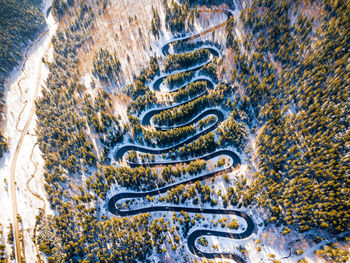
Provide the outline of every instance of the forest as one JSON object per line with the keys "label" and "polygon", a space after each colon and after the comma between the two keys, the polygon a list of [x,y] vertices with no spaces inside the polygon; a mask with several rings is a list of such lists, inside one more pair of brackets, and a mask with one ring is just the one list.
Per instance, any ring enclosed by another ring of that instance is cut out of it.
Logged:
{"label": "forest", "polygon": [[171,90],[176,86],[178,87],[184,84],[192,78],[194,74],[194,71],[188,71],[180,73],[179,73],[167,76],[164,82],[169,88]]}
{"label": "forest", "polygon": [[[98,261],[109,262],[128,262],[143,261],[156,249],[157,253],[166,253],[162,244],[167,241],[166,234],[170,230],[174,235],[174,243],[171,250],[176,251],[180,246],[179,242],[180,238],[170,229],[170,224],[162,219],[151,220],[150,215],[146,214],[127,219],[109,218],[100,215],[96,206],[96,200],[104,200],[112,184],[117,179],[112,176],[118,174],[121,182],[126,186],[130,185],[132,178],[141,179],[145,173],[149,174],[150,178],[145,177],[144,182],[150,182],[154,186],[154,172],[140,170],[140,176],[135,177],[139,172],[126,169],[117,170],[112,166],[105,165],[110,163],[108,156],[109,149],[119,142],[125,132],[117,117],[113,115],[110,95],[100,90],[95,98],[87,94],[81,96],[77,95],[86,89],[83,84],[75,81],[78,74],[76,65],[78,61],[76,56],[79,49],[89,38],[88,33],[94,22],[94,14],[90,6],[84,1],[77,1],[78,8],[71,10],[71,17],[70,26],[65,29],[59,31],[53,41],[55,59],[53,63],[48,64],[50,71],[47,81],[47,87],[43,87],[43,95],[36,103],[36,111],[39,123],[37,133],[40,148],[45,159],[45,188],[52,207],[56,212],[54,216],[38,216],[36,221],[40,224],[38,238],[39,249],[47,256],[48,262],[94,262]],[[146,81],[158,73],[158,64],[155,58],[150,60],[150,66],[138,77],[139,89],[130,91],[130,95],[138,98],[146,94],[150,94],[148,90],[143,88]],[[93,145],[90,131],[98,137],[103,148],[99,159],[98,150]],[[87,175],[87,182],[77,186],[73,183],[78,181],[81,174]],[[135,231],[128,231],[139,227],[144,228],[143,232]],[[91,169],[97,168],[97,172],[90,177]],[[111,244],[110,233],[115,237],[115,242]],[[132,183],[131,188],[136,186],[138,182]],[[164,173],[164,180],[170,180]]]}
{"label": "forest", "polygon": [[199,94],[203,93],[206,90],[207,86],[207,81],[197,81],[195,82],[191,82],[190,84],[183,88],[177,91],[173,96],[175,102],[187,101],[187,100],[192,98]]}
{"label": "forest", "polygon": [[[180,5],[176,2],[172,0],[172,1],[163,0],[163,5],[165,9],[165,22],[166,28],[171,30],[170,31],[174,34],[181,34],[185,32],[186,25],[186,21],[188,22],[187,25],[192,26],[194,21],[194,17],[199,15],[197,7],[196,9],[190,9],[188,3],[186,2],[182,5]],[[167,3],[170,2],[170,5]]]}
{"label": "forest", "polygon": [[106,50],[101,48],[98,53],[95,57],[93,61],[93,69],[92,74],[100,79],[105,81],[114,79],[115,80],[117,76],[117,73],[121,70],[121,66],[120,62],[116,56],[117,55],[112,55]]}
{"label": "forest", "polygon": [[[253,166],[250,181],[242,175],[232,180],[226,172],[210,179],[212,183],[220,177],[226,191],[216,191],[205,182],[179,186],[164,194],[158,201],[178,204],[188,202],[214,207],[263,207],[269,214],[264,224],[284,225],[282,236],[287,234],[292,230],[303,232],[319,228],[333,234],[349,230],[349,180],[347,174],[349,170],[349,81],[350,8],[345,1],[323,1],[321,16],[310,18],[302,10],[305,3],[301,1],[253,0],[252,5],[242,10],[239,21],[231,21],[225,29],[227,40],[224,46],[232,50],[230,80],[226,83],[221,82],[201,97],[153,117],[156,125],[179,125],[192,119],[202,110],[209,107],[225,108],[227,119],[217,129],[159,158],[196,158],[220,148],[231,147],[240,153],[245,152],[249,164]],[[50,72],[42,97],[36,103],[38,120],[37,137],[45,162],[45,189],[55,215],[38,218],[40,228],[38,239],[40,250],[46,255],[49,262],[145,262],[152,253],[162,258],[169,248],[177,256],[189,261],[188,256],[181,253],[184,249],[180,241],[188,236],[190,230],[203,217],[182,212],[173,214],[171,220],[164,217],[154,218],[149,214],[142,214],[127,218],[107,217],[103,215],[105,200],[118,188],[140,191],[166,185],[186,176],[196,176],[207,168],[208,162],[197,160],[185,165],[158,167],[118,167],[111,162],[109,152],[126,138],[133,142],[145,141],[149,145],[166,146],[185,138],[215,122],[216,117],[210,116],[198,123],[169,131],[143,129],[137,117],[145,110],[159,103],[156,96],[146,85],[163,70],[170,71],[207,61],[210,55],[204,51],[169,56],[165,65],[159,63],[159,58],[152,56],[148,66],[122,91],[132,99],[128,107],[129,123],[124,126],[114,114],[110,94],[100,91],[93,97],[83,93],[87,89],[77,79],[77,51],[89,38],[88,33],[93,27],[95,14],[85,1],[77,1],[77,7],[72,8],[70,26],[59,31],[53,40],[55,61],[49,64]],[[198,3],[209,3],[214,1],[190,1],[184,6],[164,1],[167,18],[164,22],[173,33],[183,33],[191,24],[191,13],[195,18],[196,8],[189,8]],[[329,262],[346,262],[350,254],[332,243],[319,248],[315,253]],[[104,72],[108,75],[118,60],[111,51],[97,53],[95,59],[96,65],[104,65],[95,72]],[[201,90],[201,84],[193,84],[173,93],[180,99],[192,98],[192,89]],[[156,156],[130,151],[127,156],[128,161],[152,161]],[[167,83],[176,88],[192,77],[191,73],[168,78]],[[215,60],[202,68],[202,73],[217,77],[218,64]],[[222,219],[209,223],[216,227],[237,228],[237,222]],[[243,23],[242,42],[238,39],[234,31],[237,23]],[[160,23],[158,13],[153,10],[153,28]],[[255,148],[247,147],[248,141],[255,138]],[[219,160],[215,167],[223,167],[226,161]],[[98,148],[93,145],[93,138],[98,138]],[[253,154],[257,156],[256,163],[251,159]],[[293,15],[297,16],[294,22],[289,18]],[[68,6],[60,5],[62,10]]]}
{"label": "forest", "polygon": [[0,41],[0,85],[2,92],[3,90],[4,80],[8,75],[19,63],[23,58],[24,53],[23,50],[30,42],[35,40],[40,32],[42,32],[46,24],[43,16],[39,8],[40,8],[41,0],[30,0],[18,1],[0,0],[0,14],[1,18],[0,25],[0,32],[1,36]]}
{"label": "forest", "polygon": [[228,0],[181,0],[178,2],[183,3],[187,3],[190,5],[188,6],[193,6],[197,5],[202,6],[202,5],[207,6],[211,6],[215,5],[218,6],[221,4],[225,4],[232,9],[236,8],[235,7],[234,3],[232,1]]}
{"label": "forest", "polygon": [[75,0],[53,0],[52,7],[52,11],[54,16],[59,20],[61,20],[64,15],[68,11],[70,7],[73,7],[74,5]]}
{"label": "forest", "polygon": [[230,87],[224,84],[220,84],[215,87],[215,89],[208,94],[200,97],[182,105],[174,109],[165,110],[158,114],[153,117],[154,123],[160,126],[165,125],[170,126],[177,125],[185,123],[190,120],[194,117],[201,111],[205,108],[212,107],[218,105],[223,102],[225,98],[225,94],[228,94],[230,90]]}
{"label": "forest", "polygon": [[[271,1],[254,1],[250,8],[242,12],[241,18],[250,35],[251,42],[256,41],[259,52],[273,52],[275,60],[282,64],[277,78],[277,68],[268,66],[274,72],[265,76],[259,65],[269,64],[264,56],[259,58],[259,53],[249,63],[248,68],[257,69],[248,73],[244,61],[239,60],[235,74],[242,83],[247,83],[247,94],[255,107],[253,116],[265,123],[262,131],[258,138],[259,169],[253,189],[262,196],[257,199],[258,203],[271,211],[271,222],[283,222],[288,225],[297,225],[300,231],[306,231],[314,227],[322,228],[332,232],[340,232],[349,230],[350,221],[349,208],[349,181],[346,175],[349,165],[348,146],[346,142],[349,138],[349,102],[348,104],[349,88],[345,81],[349,79],[346,60],[349,56],[349,39],[350,9],[345,0],[335,3],[326,0],[322,14],[322,23],[316,34],[315,49],[310,49],[312,20],[301,13],[294,24],[290,23],[291,6],[284,2],[278,3]],[[260,77],[264,79],[260,83],[255,81]],[[258,103],[264,107],[259,108]]]}
{"label": "forest", "polygon": [[[44,29],[46,24],[40,8],[42,0],[0,0],[0,81],[0,112],[4,111],[3,97],[5,93],[5,89],[4,84],[5,80],[14,69],[24,58],[25,50],[31,42],[33,42]],[[0,159],[7,148],[7,139],[0,133]],[[3,121],[1,116],[0,121]]]}
{"label": "forest", "polygon": [[234,119],[234,115],[232,113],[230,117],[230,118],[220,126],[218,130],[219,138],[218,143],[221,147],[229,145],[242,150],[246,144],[247,139],[248,135],[248,130],[247,126],[243,123],[238,122]]}
{"label": "forest", "polygon": [[159,131],[155,130],[151,131],[145,130],[143,131],[144,135],[144,141],[149,145],[155,146],[156,145],[161,147],[168,146],[183,140],[193,135],[197,132],[195,125],[189,125],[181,127],[165,131]]}
{"label": "forest", "polygon": [[177,54],[171,54],[167,56],[167,59],[163,66],[163,70],[166,72],[169,72],[177,69],[191,66],[199,64],[204,62],[208,60],[210,54],[209,50],[205,49],[197,49],[197,50],[190,52],[183,53]]}

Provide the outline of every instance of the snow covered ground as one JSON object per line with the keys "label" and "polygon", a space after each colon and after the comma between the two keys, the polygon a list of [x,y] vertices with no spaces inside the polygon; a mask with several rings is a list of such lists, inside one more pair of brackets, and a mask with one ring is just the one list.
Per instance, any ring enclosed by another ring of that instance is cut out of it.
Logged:
{"label": "snow covered ground", "polygon": [[[23,129],[28,120],[35,96],[35,87],[39,84],[39,95],[41,85],[45,85],[45,80],[48,74],[48,68],[41,62],[41,57],[45,57],[47,62],[52,60],[52,52],[51,39],[57,28],[51,13],[47,19],[49,31],[38,43],[31,47],[24,68],[24,72],[21,72],[21,64],[6,82],[6,90],[7,118],[5,122],[4,135],[9,139],[10,147],[9,153],[0,161],[0,221],[4,227],[5,237],[8,232],[8,226],[12,221],[12,214],[10,184],[10,167]],[[24,138],[16,164],[16,175],[18,213],[22,216],[23,222],[20,226],[24,233],[26,262],[36,262],[36,252],[32,238],[36,215],[38,214],[38,209],[43,207],[43,202],[31,194],[26,185],[36,169],[36,174],[28,185],[33,192],[45,198],[45,192],[43,188],[43,181],[41,177],[43,169],[43,161],[40,150],[36,144],[35,130],[36,120],[35,114]],[[307,258],[309,262],[319,262],[316,258],[311,256],[314,249],[305,248],[304,252],[305,256],[293,256],[285,259],[289,254],[289,243],[293,240],[299,239],[303,240],[303,235],[292,232],[285,236],[281,236],[282,228],[264,228],[260,216],[262,211],[248,211],[259,229],[249,238],[241,240],[207,236],[208,244],[207,248],[199,247],[204,251],[212,252],[237,251],[237,247],[241,245],[248,251],[247,258],[249,262],[272,262],[272,258],[268,256],[274,254],[275,258],[287,263],[296,262],[301,258]],[[122,27],[124,32],[118,32],[117,43],[107,43],[116,50],[120,57],[126,77],[124,83],[130,82],[134,73],[138,71],[156,51],[160,56],[160,47],[172,36],[164,30],[159,42],[147,34],[145,42],[150,44],[142,48],[142,42],[137,46],[138,52],[131,52],[131,63],[127,62],[126,56],[129,50],[124,41],[124,34],[128,34],[128,28],[126,16],[121,15],[116,19],[118,23],[114,23],[117,30]],[[197,33],[223,22],[227,16],[223,14],[207,14],[202,16],[200,21],[195,23],[195,32]],[[120,114],[123,122],[127,122],[125,100],[119,93],[113,100],[116,114]],[[229,175],[231,181],[240,174],[247,175],[248,166],[245,162],[246,156],[240,155],[243,164]],[[208,228],[211,219],[220,220],[224,215],[209,216],[190,230]],[[82,80],[86,87],[90,88],[91,77],[87,62],[81,70],[83,74]],[[225,193],[226,187],[223,178],[217,177],[213,188],[216,192],[220,189]],[[214,40],[222,44],[225,39],[224,28],[215,32]],[[115,185],[109,194],[109,197],[123,189]],[[44,15],[53,0],[44,0]],[[241,227],[235,232],[241,232],[245,226],[243,221],[238,216],[237,220]],[[201,40],[213,40],[212,34],[206,34]],[[140,26],[143,32],[147,31],[146,24],[141,21]],[[152,213],[152,219],[160,217],[164,213]],[[240,10],[234,10],[234,16],[237,22]],[[146,4],[143,11],[151,13],[151,9]],[[46,202],[46,213],[51,213],[49,204]],[[167,213],[164,218],[171,220],[172,213]],[[236,33],[237,38],[242,38],[238,27]],[[105,22],[99,21],[101,27],[108,27]],[[164,21],[164,12],[160,11],[161,20]],[[161,2],[156,0],[155,7],[159,7]],[[105,45],[102,37],[100,38],[101,45]],[[8,245],[7,250],[8,254],[12,251]],[[231,220],[235,216],[225,216]],[[261,252],[257,252],[257,247],[261,247]],[[133,35],[137,36],[139,32],[135,31]],[[325,241],[316,246],[325,245]],[[128,1],[122,1],[125,6]],[[166,256],[171,258],[171,252]],[[180,240],[183,245],[186,241]],[[214,164],[218,160],[212,160]],[[218,245],[213,249],[212,245]],[[126,20],[123,24],[119,22]],[[143,16],[139,16],[140,21]]]}
{"label": "snow covered ground", "polygon": [[[9,141],[9,151],[1,161],[0,166],[0,220],[4,226],[5,235],[7,235],[8,226],[12,221],[12,213],[10,183],[10,169],[14,154],[18,146],[20,146],[17,160],[15,168],[15,177],[18,212],[24,222],[18,226],[23,229],[26,261],[29,262],[35,262],[36,256],[36,251],[32,240],[35,218],[38,213],[38,209],[43,207],[43,202],[30,193],[26,185],[27,182],[31,177],[35,170],[35,165],[38,167],[35,175],[28,185],[33,192],[45,197],[42,178],[39,176],[42,174],[43,160],[38,146],[35,147],[36,141],[35,131],[36,121],[36,115],[31,119],[28,131],[24,136],[22,145],[18,145],[19,140],[24,127],[30,118],[30,113],[33,106],[36,93],[36,87],[38,87],[38,94],[40,94],[40,87],[45,84],[45,80],[48,74],[48,69],[41,59],[43,57],[50,59],[52,52],[51,38],[55,33],[57,26],[51,14],[45,19],[48,25],[47,32],[42,35],[40,41],[31,46],[27,54],[28,59],[24,63],[23,71],[21,71],[23,62],[17,68],[7,80],[5,84],[6,94],[7,116],[4,125],[4,135]],[[43,11],[44,17],[53,0],[45,0],[43,6]],[[7,246],[7,252],[11,253],[11,248]],[[46,207],[48,211],[49,206],[47,203]],[[33,150],[32,159],[30,158]]]}

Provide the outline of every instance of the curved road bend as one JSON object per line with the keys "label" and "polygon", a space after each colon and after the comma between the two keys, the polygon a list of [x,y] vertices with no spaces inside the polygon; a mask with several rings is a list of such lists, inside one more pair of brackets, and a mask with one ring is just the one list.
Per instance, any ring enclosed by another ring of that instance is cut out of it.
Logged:
{"label": "curved road bend", "polygon": [[[237,210],[200,208],[179,206],[157,206],[147,207],[131,210],[122,210],[117,207],[117,202],[123,199],[136,198],[140,198],[162,194],[173,188],[183,184],[187,184],[207,179],[221,172],[226,171],[240,163],[240,159],[233,151],[226,149],[221,149],[203,156],[183,161],[170,161],[149,163],[145,164],[127,161],[128,165],[133,168],[140,166],[148,166],[152,167],[160,165],[165,165],[181,163],[188,163],[196,159],[208,160],[220,156],[229,156],[232,160],[231,165],[218,171],[200,175],[192,178],[150,191],[140,192],[124,192],[114,195],[107,203],[107,207],[110,212],[117,216],[133,216],[141,213],[156,212],[178,212],[185,211],[189,213],[222,214],[235,215],[240,217],[247,223],[247,227],[242,233],[234,233],[212,230],[196,230],[190,233],[187,240],[187,244],[189,251],[193,254],[207,259],[222,258],[232,259],[240,263],[246,262],[240,255],[233,253],[210,253],[201,251],[196,247],[195,242],[200,236],[207,235],[237,239],[243,239],[249,237],[254,231],[255,225],[252,219],[247,213]],[[211,115],[216,115],[216,122],[204,130],[181,142],[169,147],[163,148],[152,148],[135,145],[125,145],[118,149],[114,154],[115,160],[123,159],[124,154],[132,150],[144,153],[157,154],[165,153],[189,143],[197,139],[201,136],[215,130],[224,119],[224,113],[219,109],[205,109],[191,120],[185,123],[181,123],[171,127],[155,127],[159,130],[168,130],[174,128],[193,124],[205,117]],[[141,119],[141,124],[144,126],[151,125],[153,116],[165,110],[177,107],[194,100],[203,95],[207,92],[203,92],[197,96],[186,101],[170,106],[165,106],[161,108],[152,109],[146,112]],[[170,45],[176,41],[183,41],[192,40],[210,32],[216,28],[224,26],[226,22],[198,34],[173,39],[163,46],[161,50],[164,56],[168,55]],[[181,70],[156,77],[155,81],[151,85],[153,90],[159,90],[161,84],[167,76],[180,72],[200,70],[205,65],[211,62],[212,58],[208,61],[200,65],[196,65],[190,68]],[[209,47],[205,46],[204,48],[209,50],[213,56],[218,56],[222,53],[215,47]],[[213,88],[214,84],[213,80],[206,78],[207,84]],[[222,11],[227,14],[227,20],[231,17],[232,13],[227,10]],[[169,91],[169,93],[176,91],[188,85],[188,83],[179,88]],[[198,79],[189,82],[197,81]]]}

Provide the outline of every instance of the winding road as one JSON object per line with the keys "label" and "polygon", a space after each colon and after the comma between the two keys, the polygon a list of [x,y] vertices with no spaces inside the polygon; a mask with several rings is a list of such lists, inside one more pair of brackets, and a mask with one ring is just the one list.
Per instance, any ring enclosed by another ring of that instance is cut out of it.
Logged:
{"label": "winding road", "polygon": [[[243,239],[249,237],[255,229],[255,225],[251,217],[245,212],[232,209],[222,209],[202,208],[179,206],[155,206],[147,207],[131,210],[118,208],[117,203],[123,199],[150,197],[164,193],[182,184],[187,184],[192,183],[210,178],[222,172],[226,172],[241,163],[236,153],[229,149],[220,149],[216,151],[193,159],[171,161],[155,162],[144,164],[136,162],[126,161],[130,167],[167,165],[181,163],[188,163],[199,158],[205,160],[209,160],[219,156],[227,156],[232,160],[230,166],[221,169],[214,172],[204,174],[179,182],[149,191],[141,192],[122,192],[115,195],[107,201],[107,209],[115,215],[123,217],[136,215],[141,213],[158,212],[178,212],[185,211],[189,213],[230,215],[234,215],[242,218],[246,222],[247,226],[243,232],[239,233],[235,233],[205,229],[201,229],[190,232],[187,239],[187,245],[190,252],[194,255],[208,259],[221,258],[231,259],[241,263],[246,262],[243,256],[233,253],[215,253],[203,252],[196,247],[196,240],[200,237],[206,235],[236,239]],[[192,101],[206,94],[206,91],[184,102],[162,107],[150,109],[144,113],[140,119],[141,125],[146,126],[152,125],[159,130],[167,130],[193,124],[210,115],[216,116],[216,121],[208,127],[192,136],[166,148],[155,148],[147,147],[131,144],[120,147],[114,154],[114,158],[118,161],[124,159],[124,155],[128,152],[132,150],[139,152],[153,154],[159,154],[166,153],[189,143],[199,138],[199,137],[215,130],[221,122],[225,120],[225,115],[221,110],[216,108],[206,109],[199,113],[189,121],[185,123],[179,123],[175,126],[169,127],[158,127],[153,124],[152,119],[155,115],[165,110],[175,108]],[[211,47],[206,45],[204,46],[196,47],[196,49],[207,49],[211,54],[211,59],[199,65],[195,65],[189,68],[165,74],[162,74],[154,79],[149,86],[150,90],[158,90],[166,77],[176,73],[190,71],[198,71],[205,65],[211,62],[212,58],[216,56],[221,56],[221,52],[215,46]],[[173,39],[171,40],[161,48],[164,57],[170,53],[170,45],[177,41],[182,41],[186,42],[199,37],[217,28],[225,25],[225,22],[201,33]],[[213,89],[215,85],[214,81],[206,76],[200,76],[193,79],[188,83],[174,90],[169,91],[169,93],[176,91],[195,81],[203,80],[207,81],[207,87]],[[227,14],[227,20],[231,17],[232,12],[223,8],[221,11]]]}

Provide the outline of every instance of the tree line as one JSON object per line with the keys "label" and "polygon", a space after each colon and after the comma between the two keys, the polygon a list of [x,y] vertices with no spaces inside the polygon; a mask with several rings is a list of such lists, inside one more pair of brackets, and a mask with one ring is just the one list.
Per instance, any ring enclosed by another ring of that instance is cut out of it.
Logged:
{"label": "tree line", "polygon": [[191,52],[186,52],[178,54],[169,54],[166,59],[166,60],[163,65],[163,71],[168,72],[179,69],[184,68],[198,64],[202,63],[208,60],[210,56],[210,51],[207,49],[198,49]]}
{"label": "tree line", "polygon": [[[12,1],[8,0],[0,0],[0,18],[1,16],[0,26],[0,100],[3,100],[5,89],[4,85],[5,80],[24,57],[25,49],[31,41],[32,43],[44,29],[46,25],[45,20],[40,9],[41,0],[25,0],[21,1],[17,0]],[[8,142],[0,131],[0,159],[8,148]],[[0,101],[0,112],[2,112],[4,106],[3,101]]]}

